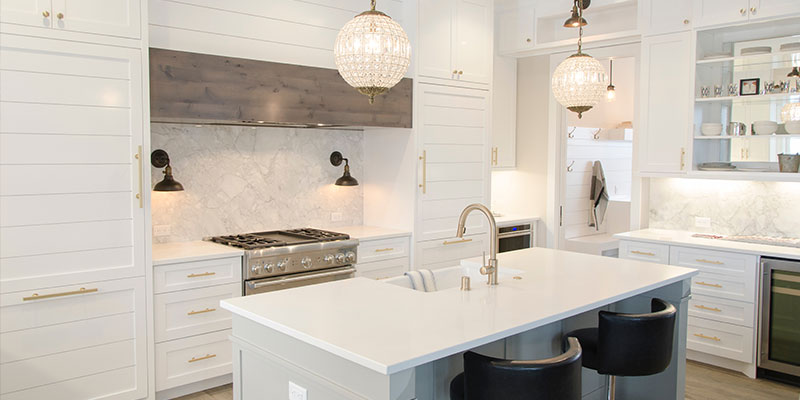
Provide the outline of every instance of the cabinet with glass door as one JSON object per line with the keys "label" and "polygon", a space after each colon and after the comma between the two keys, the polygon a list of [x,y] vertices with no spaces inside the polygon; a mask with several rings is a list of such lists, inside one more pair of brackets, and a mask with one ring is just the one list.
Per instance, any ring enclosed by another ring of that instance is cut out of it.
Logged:
{"label": "cabinet with glass door", "polygon": [[[781,172],[779,159],[789,160],[788,155],[800,153],[800,41],[800,21],[793,19],[764,29],[750,26],[698,32],[696,50],[693,146],[693,171],[710,171],[730,173],[776,173]],[[791,180],[800,180],[800,174],[782,177]]]}

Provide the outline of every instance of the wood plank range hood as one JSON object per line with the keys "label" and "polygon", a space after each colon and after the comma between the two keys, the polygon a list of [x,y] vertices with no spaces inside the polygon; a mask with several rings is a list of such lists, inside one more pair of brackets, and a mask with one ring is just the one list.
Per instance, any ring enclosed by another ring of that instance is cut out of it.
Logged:
{"label": "wood plank range hood", "polygon": [[412,128],[412,80],[406,77],[387,93],[376,97],[374,104],[370,105],[367,99],[343,80],[337,70],[151,48],[150,53],[150,105],[152,122],[198,124],[271,126],[314,128],[347,127],[389,127]]}

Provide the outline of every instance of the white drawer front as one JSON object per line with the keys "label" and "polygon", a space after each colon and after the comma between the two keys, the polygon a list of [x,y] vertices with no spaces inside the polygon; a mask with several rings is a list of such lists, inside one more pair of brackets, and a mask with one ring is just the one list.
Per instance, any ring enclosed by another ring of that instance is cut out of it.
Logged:
{"label": "white drawer front", "polygon": [[692,285],[691,289],[694,294],[704,295],[729,299],[751,303],[754,303],[755,297],[755,279],[746,280],[740,277],[734,277],[726,275],[707,273],[702,271],[692,278]]}
{"label": "white drawer front", "polygon": [[758,267],[758,260],[756,256],[736,253],[714,251],[710,250],[684,247],[672,246],[670,256],[671,264],[681,266],[699,269],[704,272],[740,277],[749,280],[755,280]]}
{"label": "white drawer front", "polygon": [[242,266],[241,257],[230,257],[217,259],[155,266],[154,276],[154,293],[162,293],[181,290],[212,286],[229,283],[241,282]]}
{"label": "white drawer front", "polygon": [[231,373],[232,369],[231,363],[232,359],[232,344],[229,339],[230,330],[218,332],[160,343],[156,345],[156,392],[187,384],[204,380]]}
{"label": "white drawer front", "polygon": [[692,316],[748,327],[754,327],[755,307],[753,303],[737,301],[714,297],[700,295],[694,294],[689,302],[689,315]]}
{"label": "white drawer front", "polygon": [[377,240],[361,241],[358,247],[358,263],[360,264],[404,257],[408,257],[409,253],[409,237],[403,237],[401,238],[394,238]]}
{"label": "white drawer front", "polygon": [[241,297],[242,289],[241,283],[223,285],[154,295],[155,341],[159,342],[231,328],[231,313],[218,306],[221,300],[237,297]]}
{"label": "white drawer front", "polygon": [[[146,385],[140,385],[146,374],[145,278],[127,279],[45,289],[32,292],[17,292],[0,295],[0,378],[2,398],[88,398],[110,393],[122,393],[133,398],[139,398],[146,395]],[[89,376],[107,377],[93,387],[83,386],[96,381]],[[58,394],[48,397],[49,392]]]}
{"label": "white drawer front", "polygon": [[687,348],[698,351],[747,363],[753,362],[754,352],[754,329],[750,328],[703,319],[690,316],[688,320]]}
{"label": "white drawer front", "polygon": [[356,276],[377,279],[384,279],[397,276],[402,275],[409,270],[410,261],[408,257],[394,259],[367,263],[360,263],[356,265]]}
{"label": "white drawer front", "polygon": [[620,242],[619,258],[647,261],[664,264],[669,264],[670,258],[669,260],[670,253],[668,245],[655,244],[651,243],[627,241],[624,240]]}
{"label": "white drawer front", "polygon": [[485,252],[488,252],[488,235],[477,235],[473,236],[466,236],[462,239],[453,238],[433,241],[421,242],[417,244],[417,251],[420,255],[418,263],[422,268],[435,269],[450,267],[460,265],[461,260],[470,258],[479,257]]}

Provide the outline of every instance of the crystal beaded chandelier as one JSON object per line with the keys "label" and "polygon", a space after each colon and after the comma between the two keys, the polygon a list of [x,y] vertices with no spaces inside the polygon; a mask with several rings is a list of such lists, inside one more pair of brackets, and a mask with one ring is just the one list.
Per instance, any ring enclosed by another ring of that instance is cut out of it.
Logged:
{"label": "crystal beaded chandelier", "polygon": [[[581,118],[583,113],[589,110],[603,98],[607,91],[608,84],[606,74],[601,64],[594,58],[582,52],[582,43],[583,25],[579,29],[578,52],[572,55],[558,65],[554,72],[551,83],[553,92],[557,101],[569,110],[578,114],[578,118]],[[579,19],[583,19],[583,0],[578,0]]]}
{"label": "crystal beaded chandelier", "polygon": [[371,0],[371,9],[358,15],[344,25],[338,34],[334,47],[335,63],[343,79],[361,93],[368,96],[370,104],[374,103],[375,96],[386,92],[401,80],[409,67],[411,51],[410,41],[401,26],[384,13],[376,10],[376,0]]}

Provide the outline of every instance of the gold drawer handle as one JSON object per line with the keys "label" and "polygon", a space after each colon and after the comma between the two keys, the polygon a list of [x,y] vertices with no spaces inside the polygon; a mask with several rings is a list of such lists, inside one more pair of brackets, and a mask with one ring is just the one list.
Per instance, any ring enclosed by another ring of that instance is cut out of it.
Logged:
{"label": "gold drawer handle", "polygon": [[202,357],[191,357],[193,358],[187,361],[189,363],[191,363],[204,360],[213,358],[217,356],[216,354],[208,354]]}
{"label": "gold drawer handle", "polygon": [[422,190],[422,194],[426,194],[427,188],[427,157],[426,150],[423,150],[422,154],[419,158],[422,164],[422,183],[418,185]]}
{"label": "gold drawer handle", "polygon": [[695,305],[695,308],[711,311],[718,312],[722,312],[722,310],[718,308],[714,307],[709,307],[702,305]]}
{"label": "gold drawer handle", "polygon": [[721,341],[721,339],[715,336],[711,337],[712,336],[708,336],[701,334],[694,334],[694,336],[704,339],[712,340],[717,342]]}
{"label": "gold drawer handle", "polygon": [[637,251],[635,250],[630,252],[633,254],[635,254],[649,256],[655,256],[655,254],[651,252],[647,252]]}
{"label": "gold drawer handle", "polygon": [[134,197],[138,200],[139,208],[143,208],[143,175],[142,146],[138,146],[138,150],[134,157],[138,162],[138,191]]}
{"label": "gold drawer handle", "polygon": [[701,281],[697,282],[696,283],[696,284],[706,286],[718,288],[723,288],[723,286],[718,284],[713,284]]}
{"label": "gold drawer handle", "polygon": [[375,252],[385,252],[392,251],[395,249],[393,248],[384,248],[382,249],[376,249]]}
{"label": "gold drawer handle", "polygon": [[206,308],[205,310],[197,311],[191,310],[193,311],[188,312],[187,315],[194,315],[212,312],[217,310],[215,309],[217,308]]}
{"label": "gold drawer handle", "polygon": [[211,276],[216,274],[216,272],[204,272],[206,273],[193,274],[195,273],[187,275],[187,278],[195,278],[200,277]]}
{"label": "gold drawer handle", "polygon": [[723,262],[714,260],[700,259],[696,259],[697,262],[709,264],[719,265],[723,265],[725,263]]}
{"label": "gold drawer handle", "polygon": [[466,239],[450,241],[445,241],[444,240],[443,245],[450,245],[463,243],[470,242],[474,239],[469,238],[471,239]]}
{"label": "gold drawer handle", "polygon": [[66,292],[49,294],[45,295],[39,295],[37,292],[28,297],[23,297],[22,301],[38,300],[50,298],[60,297],[98,292],[97,288],[88,289],[84,288],[80,288],[79,290]]}

